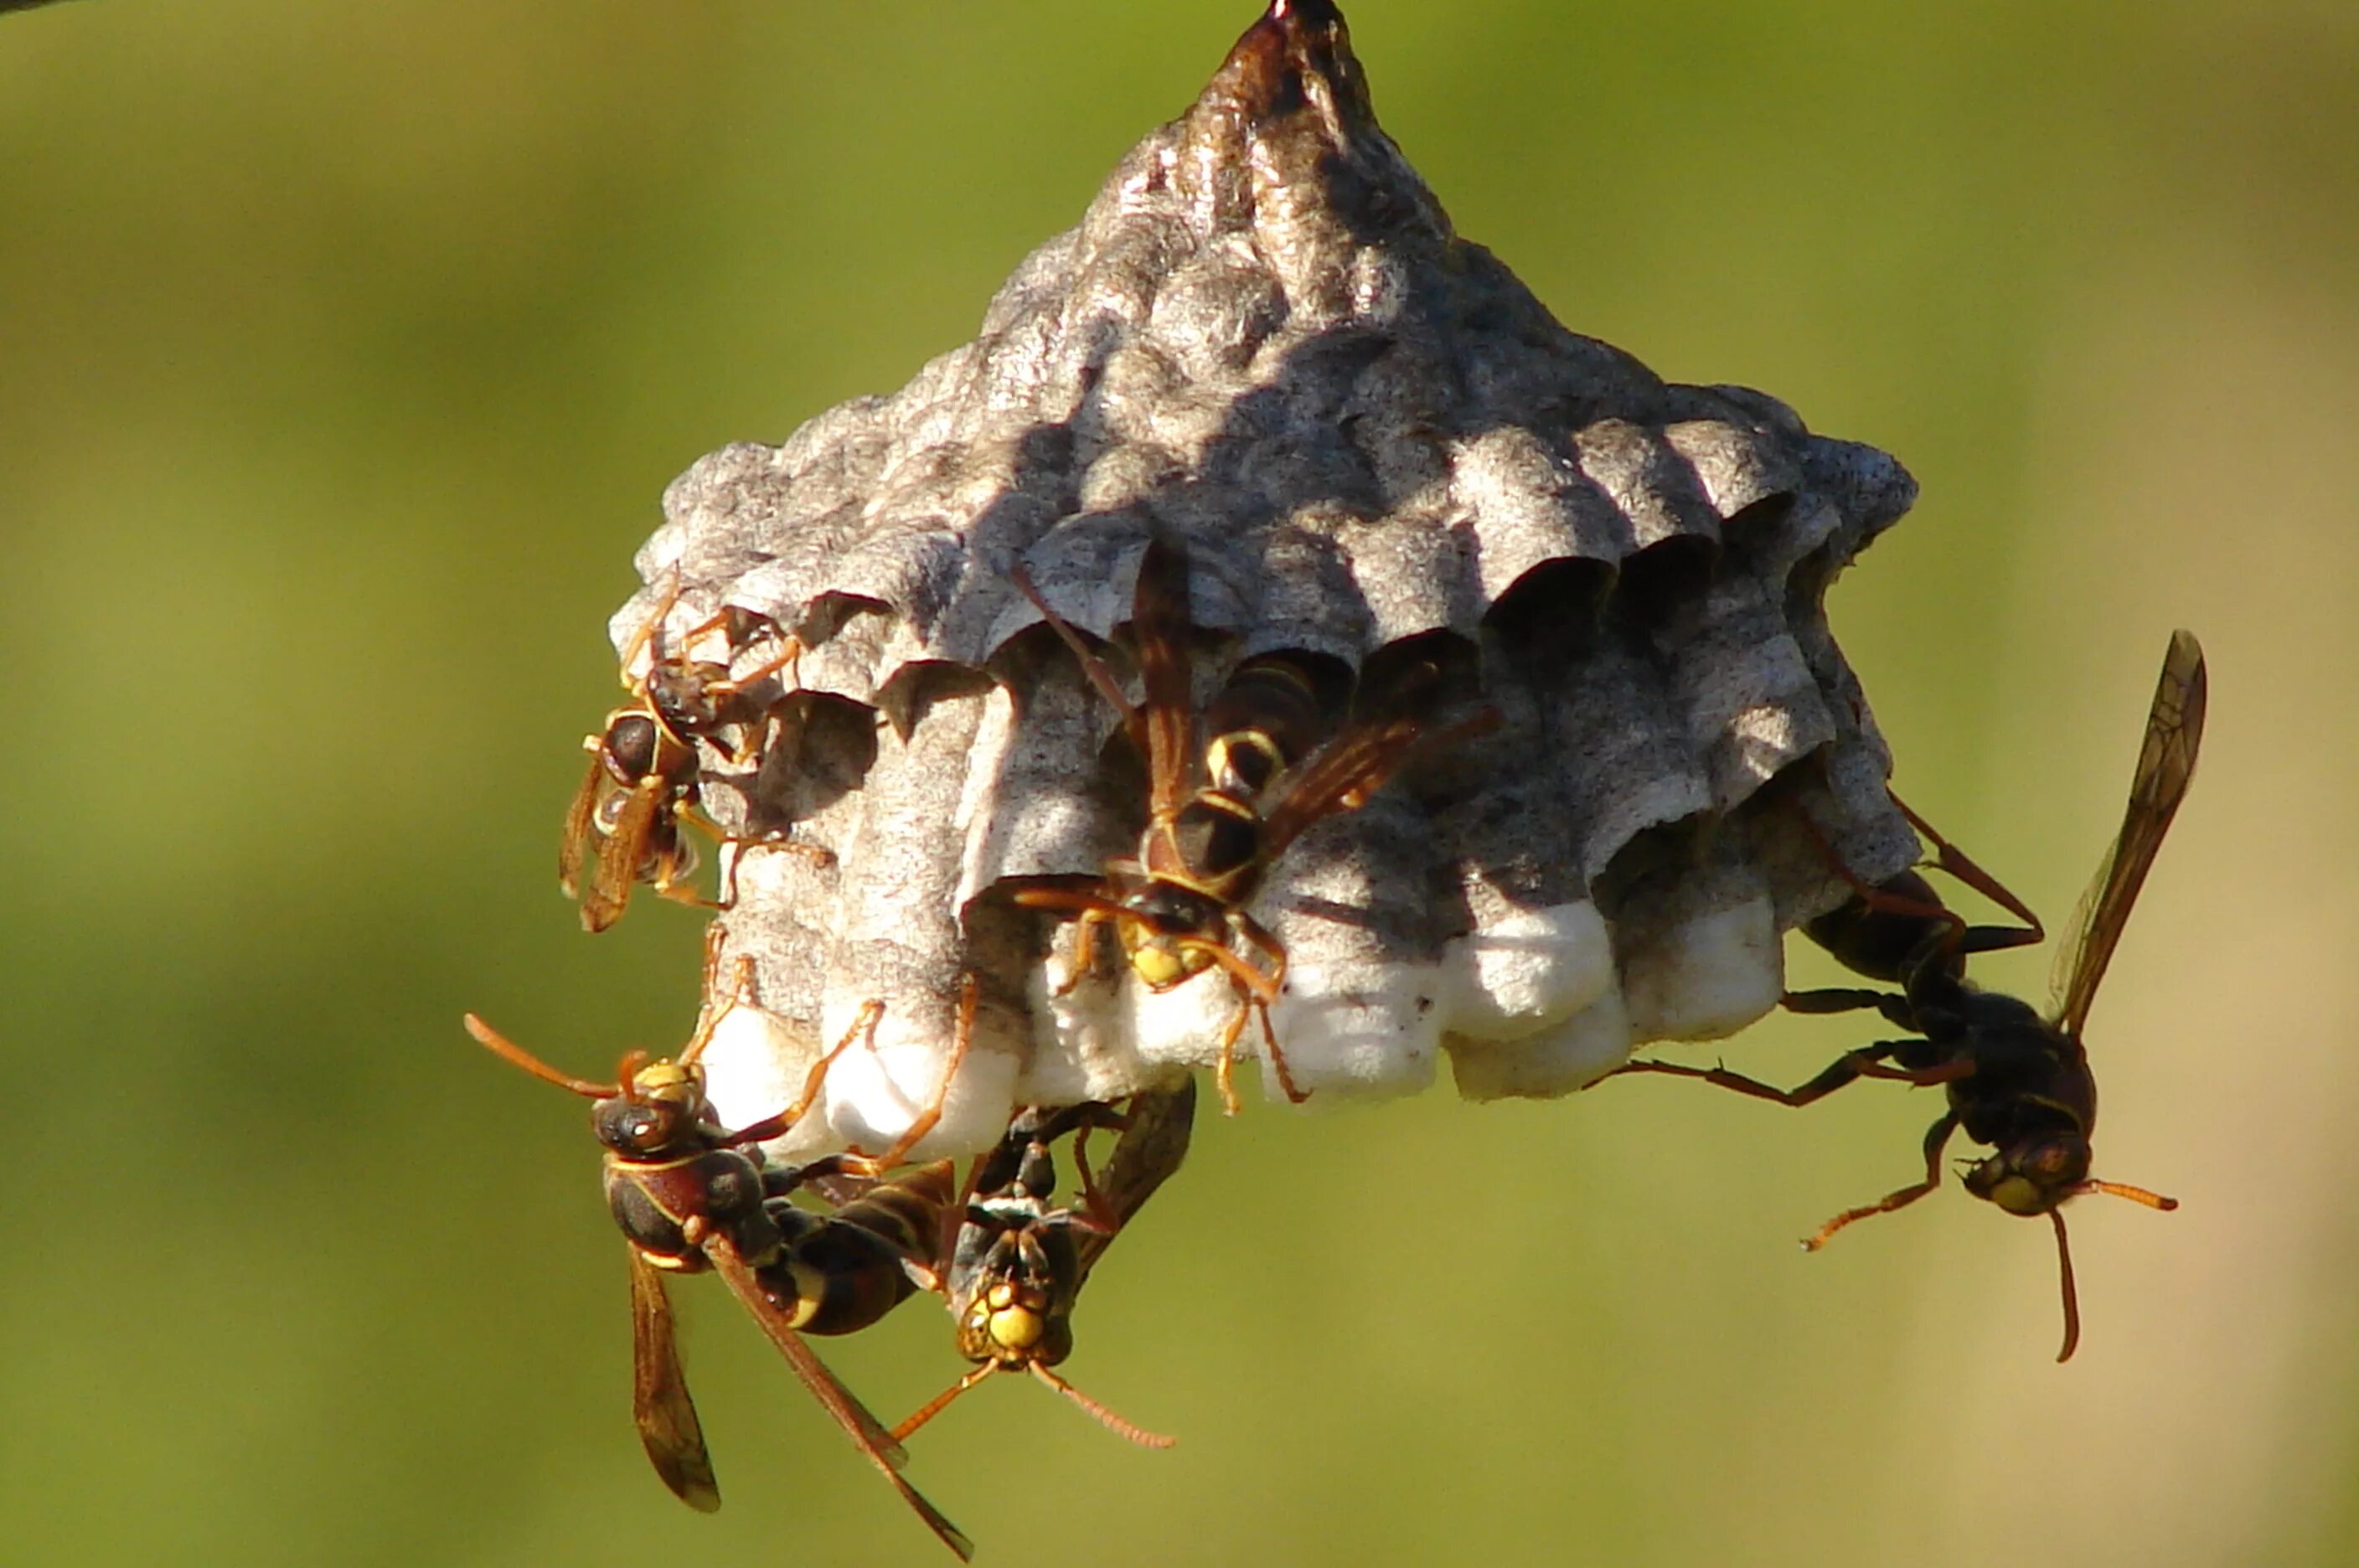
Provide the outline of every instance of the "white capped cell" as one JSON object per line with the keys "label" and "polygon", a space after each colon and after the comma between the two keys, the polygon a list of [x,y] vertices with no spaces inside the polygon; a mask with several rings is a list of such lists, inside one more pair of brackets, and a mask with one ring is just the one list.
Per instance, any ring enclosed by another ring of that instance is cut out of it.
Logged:
{"label": "white capped cell", "polygon": [[1456,1038],[1447,1041],[1457,1091],[1465,1099],[1478,1101],[1514,1097],[1551,1098],[1572,1093],[1604,1076],[1628,1059],[1635,1043],[1630,1021],[1619,987],[1611,985],[1585,1008],[1547,1029],[1508,1042]]}
{"label": "white capped cell", "polygon": [[1584,900],[1539,909],[1517,910],[1448,943],[1437,982],[1443,1033],[1483,1040],[1512,1040],[1534,1034],[1591,1006],[1615,980],[1611,934],[1594,904]]}
{"label": "white capped cell", "polygon": [[1783,991],[1782,945],[1770,899],[1766,895],[1724,907],[1700,909],[1676,926],[1669,940],[1653,942],[1625,958],[1621,985],[1634,1030],[1645,1040],[1704,1040],[1726,1038],[1775,1008]]}

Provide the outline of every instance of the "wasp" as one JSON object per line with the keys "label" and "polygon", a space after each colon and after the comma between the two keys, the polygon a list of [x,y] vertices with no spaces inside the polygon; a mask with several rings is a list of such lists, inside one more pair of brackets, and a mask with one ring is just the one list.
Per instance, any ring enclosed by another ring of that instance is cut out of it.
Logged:
{"label": "wasp", "polygon": [[1784,1005],[1803,1014],[1873,1009],[1909,1036],[1853,1050],[1801,1086],[1783,1091],[1729,1072],[1655,1062],[1633,1062],[1619,1070],[1689,1076],[1788,1105],[1803,1106],[1862,1077],[1944,1087],[1948,1107],[1926,1132],[1924,1179],[1831,1219],[1802,1245],[1814,1252],[1854,1222],[1906,1207],[1939,1186],[1943,1149],[1957,1131],[1995,1151],[1967,1163],[1962,1184],[2010,1214],[2049,1218],[2058,1246],[2064,1321],[2060,1363],[2071,1357],[2081,1337],[2077,1294],[2061,1205],[2073,1197],[2103,1192],[2168,1212],[2177,1200],[2090,1175],[2097,1094],[2082,1038],[2088,1015],[2134,904],[2192,779],[2205,716],[2208,672],[2198,639],[2183,629],[2172,635],[2147,724],[2122,826],[2081,904],[2071,937],[2058,951],[2054,1005],[2045,1016],[2017,998],[1979,988],[1964,976],[1968,954],[2040,942],[2047,933],[2032,910],[1903,804],[1900,808],[1936,850],[1933,864],[2022,920],[2022,926],[1970,926],[1913,870],[1870,887],[1830,857],[1855,890],[1850,901],[1804,929],[1854,972],[1900,986],[1897,992],[1836,987],[1788,994]]}
{"label": "wasp", "polygon": [[[559,862],[560,886],[569,897],[579,896],[584,929],[602,931],[622,916],[634,884],[647,881],[660,896],[714,908],[687,886],[698,855],[680,830],[690,824],[723,843],[726,836],[701,811],[699,739],[712,743],[734,767],[752,762],[757,748],[745,735],[764,721],[767,709],[748,695],[767,678],[795,664],[803,650],[799,639],[787,635],[781,654],[742,676],[733,676],[726,662],[690,659],[668,648],[662,625],[678,596],[677,580],[627,648],[622,660],[631,701],[609,714],[600,733],[582,738],[591,760],[566,814]],[[752,613],[732,605],[684,634],[683,645],[720,631],[733,649],[753,641],[769,623]],[[643,649],[650,655],[647,672],[634,678],[627,673]],[[826,852],[782,840],[776,843],[818,855]],[[586,886],[582,875],[585,860],[591,868]]]}
{"label": "wasp", "polygon": [[[1135,1094],[1119,1116],[1104,1103],[1019,1112],[1000,1146],[974,1164],[962,1223],[951,1247],[945,1284],[958,1349],[975,1367],[893,1430],[904,1441],[957,1398],[995,1372],[1027,1372],[1125,1440],[1150,1448],[1168,1448],[1175,1440],[1140,1428],[1073,1387],[1053,1370],[1073,1349],[1071,1317],[1083,1283],[1114,1236],[1183,1160],[1190,1140],[1195,1097],[1193,1082]],[[1058,1178],[1050,1144],[1070,1131],[1082,1191],[1082,1210],[1052,1206]],[[1102,1184],[1093,1176],[1084,1148],[1090,1130],[1114,1126],[1122,1131]]]}
{"label": "wasp", "polygon": [[1020,887],[1011,895],[1018,906],[1072,913],[1079,927],[1064,991],[1093,971],[1098,926],[1114,926],[1133,973],[1154,992],[1168,991],[1217,966],[1236,990],[1237,1007],[1220,1038],[1215,1077],[1227,1115],[1240,1108],[1233,1080],[1235,1046],[1249,1020],[1258,1017],[1270,1066],[1289,1101],[1303,1101],[1277,1039],[1268,1010],[1284,989],[1287,949],[1246,910],[1268,869],[1301,833],[1324,818],[1360,808],[1422,746],[1462,739],[1496,725],[1495,711],[1432,735],[1420,718],[1396,708],[1353,721],[1305,757],[1324,724],[1320,677],[1308,663],[1280,655],[1263,655],[1242,664],[1201,716],[1196,713],[1190,661],[1189,561],[1182,547],[1158,537],[1142,556],[1130,623],[1130,645],[1141,676],[1142,702],[1132,704],[1106,664],[1049,604],[1020,565],[1010,576],[1079,661],[1093,685],[1115,711],[1147,769],[1149,811],[1134,856],[1114,860],[1093,887]]}
{"label": "wasp", "polygon": [[[883,1005],[871,1001],[842,1040],[814,1065],[794,1106],[734,1131],[721,1127],[706,1094],[700,1057],[721,1015],[745,999],[748,980],[742,968],[734,995],[708,1014],[677,1060],[626,1054],[613,1083],[588,1083],[560,1073],[470,1013],[464,1025],[478,1042],[536,1076],[592,1100],[592,1126],[604,1149],[604,1185],[610,1210],[627,1242],[633,1323],[635,1420],[658,1475],[685,1502],[704,1512],[720,1507],[718,1486],[679,1356],[665,1275],[715,1272],[821,1406],[932,1530],[962,1559],[972,1558],[972,1542],[902,1476],[903,1446],[811,1351],[801,1334],[843,1334],[872,1324],[921,1286],[936,1282],[931,1265],[953,1196],[949,1162],[922,1166],[900,1181],[877,1182],[825,1214],[793,1204],[792,1193],[847,1177],[874,1177],[897,1163],[940,1118],[941,1095],[883,1156],[837,1155],[801,1167],[768,1168],[757,1145],[788,1131],[816,1097],[829,1067],[864,1034],[872,1036]],[[943,1094],[972,1034],[976,998],[971,979],[965,988]]]}

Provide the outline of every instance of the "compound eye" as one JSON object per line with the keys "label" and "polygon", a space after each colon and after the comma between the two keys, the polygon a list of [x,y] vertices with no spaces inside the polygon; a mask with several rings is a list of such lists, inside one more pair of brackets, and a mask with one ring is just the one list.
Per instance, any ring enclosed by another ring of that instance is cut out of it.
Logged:
{"label": "compound eye", "polygon": [[672,1106],[652,1103],[630,1106],[618,1120],[618,1130],[630,1147],[636,1149],[649,1150],[662,1148],[670,1140],[677,1118]]}

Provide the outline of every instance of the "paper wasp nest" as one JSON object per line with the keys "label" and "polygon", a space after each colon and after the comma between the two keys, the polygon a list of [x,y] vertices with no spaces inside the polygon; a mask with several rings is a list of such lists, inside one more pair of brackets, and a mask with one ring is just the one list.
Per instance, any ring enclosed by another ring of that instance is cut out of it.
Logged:
{"label": "paper wasp nest", "polygon": [[834,859],[755,846],[740,855],[727,946],[755,959],[759,1002],[725,1018],[707,1056],[717,1108],[737,1122],[775,1112],[871,997],[886,1004],[875,1045],[847,1051],[792,1147],[880,1146],[933,1097],[966,973],[982,981],[982,1019],[928,1153],[978,1149],[999,1137],[1012,1104],[1114,1098],[1210,1060],[1234,992],[1219,970],[1158,996],[1110,962],[1061,998],[1049,994],[1072,923],[992,896],[1003,877],[1095,874],[1135,845],[1147,807],[1118,721],[1008,576],[1020,562],[1061,616],[1099,638],[1128,617],[1136,564],[1152,533],[1186,545],[1200,699],[1243,657],[1301,649],[1363,671],[1408,659],[1464,674],[1504,722],[1491,734],[1424,757],[1359,811],[1318,823],[1277,863],[1252,909],[1292,959],[1274,1022],[1294,1076],[1315,1094],[1423,1088],[1445,1052],[1466,1096],[1559,1095],[1608,1071],[1641,1041],[1723,1037],[1771,1009],[1782,987],[1781,933],[1843,897],[1803,812],[1860,876],[1881,879],[1911,861],[1917,844],[1883,793],[1889,758],[1822,614],[1825,584],[1914,499],[1911,478],[1881,451],[1814,435],[1779,401],[1745,388],[1667,385],[1625,354],[1563,329],[1490,253],[1454,235],[1444,212],[1377,125],[1341,17],[1325,0],[1282,0],[1245,34],[1195,105],[1125,157],[1077,225],[1029,256],[990,304],[977,339],[930,362],[900,391],[830,408],[778,446],[729,445],[676,480],[637,565],[648,586],[612,623],[624,648],[678,580],[675,633],[734,604],[808,644],[755,769],[706,756],[706,803],[729,832],[825,847]]}

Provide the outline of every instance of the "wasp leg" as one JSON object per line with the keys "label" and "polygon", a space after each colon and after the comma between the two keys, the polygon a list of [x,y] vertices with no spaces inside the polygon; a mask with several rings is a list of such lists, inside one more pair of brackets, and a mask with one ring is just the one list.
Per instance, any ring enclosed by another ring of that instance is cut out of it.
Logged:
{"label": "wasp leg", "polygon": [[649,651],[651,659],[660,659],[664,655],[661,632],[662,622],[679,600],[681,585],[679,569],[676,564],[671,571],[669,586],[657,605],[636,630],[622,653],[620,666],[623,687],[636,696],[644,695],[644,684],[632,679],[629,670],[642,650]]}
{"label": "wasp leg", "polygon": [[1915,830],[1935,847],[1930,864],[1992,900],[2026,923],[2021,927],[1970,925],[1962,916],[1936,900],[1910,898],[1862,879],[1842,858],[1809,812],[1797,810],[1803,827],[1838,877],[1851,887],[1860,903],[1870,910],[1941,924],[1946,929],[1936,947],[1942,953],[1955,954],[1984,953],[2038,943],[2046,935],[2040,920],[2021,900],[1894,795],[1889,796]]}
{"label": "wasp leg", "polygon": [[884,1014],[884,1002],[872,998],[865,1002],[846,1033],[810,1070],[797,1102],[784,1110],[730,1134],[729,1143],[735,1145],[764,1141],[782,1135],[799,1122],[816,1100],[828,1072],[854,1041],[864,1035],[873,1045],[875,1029]]}
{"label": "wasp leg", "polygon": [[1940,1181],[1940,1157],[1947,1141],[1960,1125],[1960,1116],[1954,1110],[1939,1118],[1929,1129],[1924,1141],[1926,1173],[1924,1181],[1888,1194],[1876,1203],[1849,1210],[1832,1218],[1801,1245],[1807,1252],[1820,1250],[1839,1231],[1856,1221],[1902,1208],[1934,1191]]}
{"label": "wasp leg", "polygon": [[[1949,929],[1941,946],[1955,952],[1970,932],[1965,919],[1940,904],[1898,896],[1864,879],[1847,864],[1807,810],[1795,808],[1802,826],[1832,869],[1852,890],[1860,902],[1871,910],[1941,922]],[[1914,824],[1918,820],[1894,797],[1895,802]],[[1938,844],[1939,834],[1932,834]]]}
{"label": "wasp leg", "polygon": [[1098,925],[1136,917],[1116,901],[1093,893],[1057,887],[1016,888],[1009,897],[1018,907],[1070,912],[1075,916],[1076,929],[1072,956],[1065,976],[1049,993],[1056,997],[1068,995],[1093,970],[1095,963],[1095,930]]}
{"label": "wasp leg", "polygon": [[962,978],[958,1021],[955,1036],[932,1101],[881,1155],[868,1156],[855,1149],[847,1152],[847,1171],[877,1176],[904,1162],[909,1151],[939,1125],[951,1086],[971,1043],[979,1003],[979,985],[972,972]]}
{"label": "wasp leg", "polygon": [[1310,1094],[1295,1083],[1269,1018],[1268,1007],[1281,993],[1287,970],[1287,956],[1283,945],[1248,915],[1233,911],[1229,922],[1232,938],[1242,938],[1271,963],[1265,969],[1225,942],[1183,937],[1179,944],[1185,951],[1202,953],[1228,974],[1238,994],[1238,1007],[1223,1034],[1216,1066],[1216,1081],[1226,1115],[1236,1115],[1241,1105],[1234,1087],[1234,1052],[1245,1024],[1257,1013],[1261,1021],[1268,1060],[1282,1092],[1291,1103],[1301,1104]]}
{"label": "wasp leg", "polygon": [[1119,1227],[1120,1222],[1097,1184],[1094,1171],[1087,1151],[1088,1136],[1099,1126],[1126,1131],[1130,1124],[1128,1116],[1112,1112],[1111,1107],[1101,1107],[1102,1114],[1084,1115],[1075,1130],[1071,1151],[1076,1168],[1082,1209],[1090,1225],[1111,1236]]}
{"label": "wasp leg", "polygon": [[768,850],[791,852],[801,855],[821,870],[837,864],[838,855],[824,846],[802,843],[789,838],[739,839],[723,837],[720,842],[722,855],[721,896],[715,907],[723,910],[734,909],[738,898],[737,879],[739,864],[747,853]]}
{"label": "wasp leg", "polygon": [[1257,1000],[1252,1003],[1261,1024],[1266,1051],[1280,1088],[1290,1103],[1300,1104],[1309,1098],[1310,1091],[1301,1089],[1296,1084],[1276,1037],[1268,1006]]}
{"label": "wasp leg", "polygon": [[1914,828],[1935,847],[1934,866],[2007,910],[2024,923],[2023,928],[1976,927],[1965,932],[1962,952],[1984,952],[2037,944],[2045,939],[2044,924],[2028,906],[1930,824],[1896,795],[1886,792]]}
{"label": "wasp leg", "polygon": [[1785,992],[1780,998],[1780,1005],[1789,1011],[1814,1015],[1868,1009],[1881,1010],[1886,1001],[1896,994],[1864,988],[1830,987],[1802,991]]}
{"label": "wasp leg", "polygon": [[1709,1069],[1656,1061],[1631,1062],[1606,1076],[1637,1073],[1651,1073],[1697,1079],[1751,1096],[1798,1108],[1808,1105],[1862,1077],[1909,1076],[1903,1070],[1884,1066],[1880,1060],[1903,1045],[1920,1041],[1883,1041],[1844,1054],[1817,1076],[1791,1090],[1782,1090],[1718,1066]]}
{"label": "wasp leg", "polygon": [[657,873],[650,885],[653,891],[658,896],[676,902],[717,912],[727,908],[723,902],[703,898],[687,879],[694,875],[695,858],[690,847],[676,841],[661,851],[658,857]]}

